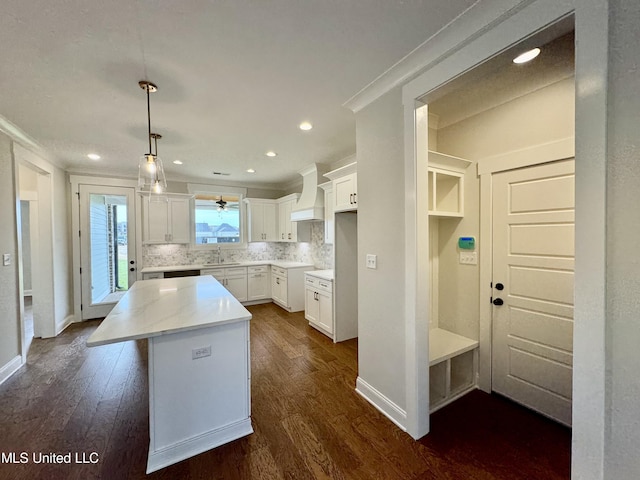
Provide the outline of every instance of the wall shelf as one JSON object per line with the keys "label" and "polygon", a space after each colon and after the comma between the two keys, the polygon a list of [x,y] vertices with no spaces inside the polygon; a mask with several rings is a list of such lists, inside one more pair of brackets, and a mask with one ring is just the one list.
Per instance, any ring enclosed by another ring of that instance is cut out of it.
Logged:
{"label": "wall shelf", "polygon": [[464,195],[464,173],[466,169],[471,163],[471,161],[433,151],[428,151],[428,179],[430,192],[429,199],[429,215],[433,216],[448,217],[463,217]]}

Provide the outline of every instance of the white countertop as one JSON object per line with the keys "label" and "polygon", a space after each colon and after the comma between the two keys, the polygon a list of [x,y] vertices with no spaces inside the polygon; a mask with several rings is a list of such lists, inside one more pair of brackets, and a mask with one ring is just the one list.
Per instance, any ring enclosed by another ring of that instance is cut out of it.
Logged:
{"label": "white countertop", "polygon": [[136,339],[146,338],[178,332],[251,319],[251,313],[243,306],[216,280],[210,276],[196,276],[165,279],[158,279],[136,282],[117,304],[87,341],[88,347]]}
{"label": "white countertop", "polygon": [[204,264],[182,265],[169,266],[149,267],[145,267],[140,270],[141,273],[149,273],[166,272],[188,270],[196,270],[208,268],[243,267],[241,266],[274,265],[283,268],[312,268],[315,266],[309,263],[275,260],[266,260],[262,261],[255,261],[233,262],[214,264]]}
{"label": "white countertop", "polygon": [[333,281],[334,277],[334,271],[330,269],[326,270],[321,270],[305,271],[305,274],[308,275],[316,277],[324,280]]}

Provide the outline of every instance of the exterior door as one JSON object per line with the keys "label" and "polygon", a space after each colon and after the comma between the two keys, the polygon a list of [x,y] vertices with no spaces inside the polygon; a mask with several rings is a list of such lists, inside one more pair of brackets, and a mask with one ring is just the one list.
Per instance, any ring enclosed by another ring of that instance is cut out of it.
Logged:
{"label": "exterior door", "polygon": [[493,390],[564,424],[571,425],[572,385],[574,253],[574,160],[565,160],[501,173],[493,175],[493,330],[492,385]]}
{"label": "exterior door", "polygon": [[82,319],[88,319],[105,317],[134,282],[136,278],[135,221],[134,188],[87,185],[79,185],[80,201],[80,234],[82,309]]}

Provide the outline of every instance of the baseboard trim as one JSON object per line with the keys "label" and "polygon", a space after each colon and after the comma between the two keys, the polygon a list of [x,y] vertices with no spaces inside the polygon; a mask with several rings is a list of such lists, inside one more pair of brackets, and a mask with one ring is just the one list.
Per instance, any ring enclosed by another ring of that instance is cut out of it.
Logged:
{"label": "baseboard trim", "polygon": [[65,319],[60,323],[56,323],[56,327],[55,336],[59,335],[61,333],[72,323],[74,323],[75,316],[72,314],[65,317]]}
{"label": "baseboard trim", "polygon": [[0,368],[0,385],[18,370],[23,364],[21,355],[16,356],[6,364]]}
{"label": "baseboard trim", "polygon": [[360,395],[390,420],[403,431],[406,432],[406,426],[407,416],[406,411],[402,409],[376,389],[365,381],[359,376],[356,381],[356,392]]}
{"label": "baseboard trim", "polygon": [[232,424],[170,446],[154,452],[150,451],[148,456],[148,460],[146,473],[148,474],[221,445],[253,433],[253,429],[251,423],[250,417]]}

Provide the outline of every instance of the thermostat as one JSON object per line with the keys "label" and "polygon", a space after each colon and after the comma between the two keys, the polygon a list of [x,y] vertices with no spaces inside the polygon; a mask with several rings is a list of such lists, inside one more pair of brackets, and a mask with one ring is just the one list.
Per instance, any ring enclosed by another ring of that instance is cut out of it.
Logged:
{"label": "thermostat", "polygon": [[459,249],[464,250],[474,250],[475,248],[475,237],[459,237],[458,241],[458,245]]}

